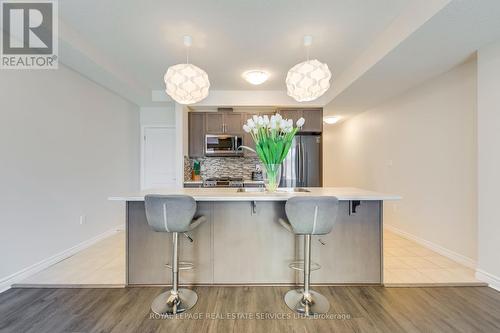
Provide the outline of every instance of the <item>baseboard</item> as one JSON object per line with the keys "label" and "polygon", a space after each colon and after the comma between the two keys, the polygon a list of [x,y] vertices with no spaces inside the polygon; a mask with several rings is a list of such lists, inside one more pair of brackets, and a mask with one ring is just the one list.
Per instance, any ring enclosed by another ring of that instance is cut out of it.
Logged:
{"label": "baseboard", "polygon": [[489,287],[490,287],[498,291],[500,291],[500,277],[491,274],[479,269],[477,269],[475,275],[478,280],[488,283]]}
{"label": "baseboard", "polygon": [[68,258],[98,242],[124,229],[122,225],[118,225],[107,231],[63,251],[23,269],[0,280],[0,293],[10,289],[12,285],[17,283],[25,279],[30,276],[39,272],[63,260]]}
{"label": "baseboard", "polygon": [[472,269],[476,269],[477,265],[476,261],[470,258],[460,254],[436,244],[421,238],[390,225],[385,224],[383,227],[403,237],[413,241],[425,247],[461,264]]}
{"label": "baseboard", "polygon": [[432,288],[453,287],[486,287],[489,285],[485,282],[465,282],[463,283],[384,283],[384,287],[389,288]]}
{"label": "baseboard", "polygon": [[18,288],[27,289],[31,288],[38,289],[58,289],[62,288],[67,289],[99,289],[120,288],[124,288],[127,286],[124,284],[23,284],[21,285],[13,284],[11,288]]}

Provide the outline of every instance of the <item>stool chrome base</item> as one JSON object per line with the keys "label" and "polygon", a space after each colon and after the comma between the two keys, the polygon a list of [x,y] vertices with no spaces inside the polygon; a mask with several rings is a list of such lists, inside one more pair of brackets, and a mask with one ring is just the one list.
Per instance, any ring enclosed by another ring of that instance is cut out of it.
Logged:
{"label": "stool chrome base", "polygon": [[328,300],[324,296],[317,292],[313,290],[309,290],[311,297],[311,301],[309,302],[305,301],[304,296],[304,289],[289,290],[285,295],[284,300],[288,307],[293,311],[302,314],[306,316],[317,314],[322,314],[327,313],[330,307]]}
{"label": "stool chrome base", "polygon": [[159,315],[172,315],[182,313],[192,308],[196,303],[198,298],[197,293],[189,289],[181,288],[178,291],[177,297],[172,293],[172,289],[159,295],[154,299],[150,309],[155,313]]}

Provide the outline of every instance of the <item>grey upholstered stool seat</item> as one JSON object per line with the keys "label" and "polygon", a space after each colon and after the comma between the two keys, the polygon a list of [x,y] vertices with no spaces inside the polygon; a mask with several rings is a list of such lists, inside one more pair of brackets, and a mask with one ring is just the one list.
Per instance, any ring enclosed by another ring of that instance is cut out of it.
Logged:
{"label": "grey upholstered stool seat", "polygon": [[[289,199],[285,206],[285,211],[288,219],[279,218],[279,223],[289,231],[297,235],[304,235],[304,258],[303,262],[304,280],[304,284],[303,289],[291,290],[286,293],[285,298],[285,302],[290,309],[296,312],[306,315],[325,313],[329,311],[329,302],[324,296],[315,291],[310,289],[311,257],[311,235],[322,235],[330,233],[334,225],[337,218],[338,206],[338,199],[334,197],[326,197],[300,196]],[[294,265],[289,267],[297,269]],[[319,266],[314,269],[320,269]]]}
{"label": "grey upholstered stool seat", "polygon": [[[185,233],[194,229],[206,220],[205,216],[195,217],[197,205],[195,199],[189,196],[179,195],[147,195],[145,198],[145,210],[148,223],[152,229],[158,232],[167,232],[172,233],[173,237],[172,264],[167,266],[172,269],[172,289],[157,296],[152,303],[151,308],[154,313],[162,315],[169,315],[181,313],[193,307],[197,301],[197,295],[194,291],[182,288],[178,288],[179,269],[183,269],[179,267],[178,252],[178,234],[183,233],[192,241]],[[192,267],[192,265],[185,265],[184,269]]]}

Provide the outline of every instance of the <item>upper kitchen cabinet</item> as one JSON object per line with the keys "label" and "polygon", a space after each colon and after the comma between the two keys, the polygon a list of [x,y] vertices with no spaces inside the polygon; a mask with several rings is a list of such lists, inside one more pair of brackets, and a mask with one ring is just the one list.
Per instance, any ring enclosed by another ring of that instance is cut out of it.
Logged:
{"label": "upper kitchen cabinet", "polygon": [[205,114],[206,132],[210,134],[224,133],[224,117],[223,113],[217,112],[207,112]]}
{"label": "upper kitchen cabinet", "polygon": [[232,134],[238,134],[242,133],[242,113],[224,112],[206,112],[206,133],[211,134],[219,134],[223,133]]}
{"label": "upper kitchen cabinet", "polygon": [[[250,133],[244,133],[243,138],[243,145],[250,148],[255,150],[256,146],[254,141]],[[244,156],[248,157],[251,156],[257,156],[256,153],[246,149],[244,149],[243,152],[244,152]]]}
{"label": "upper kitchen cabinet", "polygon": [[322,132],[322,126],[323,110],[320,108],[313,108],[309,109],[279,109],[277,113],[280,113],[283,118],[288,119],[292,119],[295,124],[298,119],[302,117],[305,119],[305,123],[301,131],[304,132]]}
{"label": "upper kitchen cabinet", "polygon": [[276,111],[285,119],[292,119],[294,123],[295,124],[297,120],[301,117],[301,110],[295,109],[283,109]]}
{"label": "upper kitchen cabinet", "polygon": [[306,120],[302,129],[303,132],[322,132],[323,118],[323,110],[320,108],[317,109],[303,109],[301,113],[301,117],[302,117]]}
{"label": "upper kitchen cabinet", "polygon": [[[243,145],[244,145],[255,150],[255,143],[250,133],[245,132],[243,136]],[[259,115],[263,116],[266,115],[270,117],[275,114],[273,113],[252,113],[248,112],[250,113],[244,113],[242,116],[242,126],[249,119],[254,115]],[[246,149],[244,149],[244,156],[248,157],[253,156],[251,157],[257,156],[257,154],[253,152]]]}
{"label": "upper kitchen cabinet", "polygon": [[[243,136],[243,145],[255,150],[255,143],[250,133],[245,132]],[[243,124],[255,114],[256,113],[244,113],[242,116],[242,122]],[[248,157],[251,156],[256,156],[256,153],[246,149],[244,149],[244,156]]]}
{"label": "upper kitchen cabinet", "polygon": [[240,113],[224,113],[224,118],[223,116],[224,123],[225,133],[236,134],[241,133],[243,132],[242,127],[242,114]]}
{"label": "upper kitchen cabinet", "polygon": [[189,149],[189,156],[192,158],[204,157],[205,125],[205,112],[189,112],[188,117],[188,127]]}

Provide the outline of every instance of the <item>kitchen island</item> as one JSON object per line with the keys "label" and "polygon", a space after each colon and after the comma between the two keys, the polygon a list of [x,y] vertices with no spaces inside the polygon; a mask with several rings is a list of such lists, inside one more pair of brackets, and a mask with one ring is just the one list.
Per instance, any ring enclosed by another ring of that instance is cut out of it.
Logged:
{"label": "kitchen island", "polygon": [[180,260],[194,263],[195,270],[181,271],[180,281],[185,284],[209,284],[239,285],[260,284],[269,285],[299,283],[302,275],[288,267],[288,263],[300,259],[303,252],[301,238],[290,233],[277,222],[279,217],[285,217],[284,205],[287,199],[296,196],[335,196],[340,200],[340,206],[336,224],[329,235],[313,236],[312,247],[312,261],[321,265],[321,269],[312,273],[313,284],[381,284],[383,280],[382,253],[383,201],[401,199],[397,196],[379,193],[353,188],[325,188],[281,189],[275,193],[262,192],[257,189],[240,190],[235,188],[186,188],[182,189],[160,189],[109,198],[113,200],[126,202],[127,264],[127,285],[170,285],[171,273],[165,266],[171,260],[171,234],[151,231],[147,223],[143,198],[147,194],[183,194],[193,196],[198,204],[197,214],[206,216],[208,221],[189,233],[194,242],[183,236],[179,236],[179,245]]}

